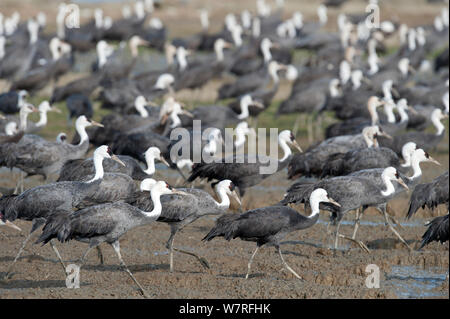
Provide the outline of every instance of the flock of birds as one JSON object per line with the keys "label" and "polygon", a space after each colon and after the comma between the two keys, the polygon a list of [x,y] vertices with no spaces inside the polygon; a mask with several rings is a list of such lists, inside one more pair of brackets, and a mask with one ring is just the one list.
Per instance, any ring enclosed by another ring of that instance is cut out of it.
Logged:
{"label": "flock of birds", "polygon": [[[0,224],[19,229],[13,222],[18,219],[32,222],[31,230],[3,279],[8,279],[27,242],[35,231],[43,228],[37,243],[50,243],[65,270],[64,262],[53,242],[75,240],[89,244],[80,264],[84,264],[89,251],[94,247],[103,261],[100,245],[105,242],[112,245],[122,265],[145,297],[146,293],[121,258],[119,238],[137,226],[158,222],[168,223],[171,230],[167,244],[172,272],[174,251],[194,256],[204,268],[210,267],[206,259],[192,252],[173,247],[176,233],[203,216],[217,215],[216,224],[202,240],[209,241],[216,237],[254,241],[257,246],[248,263],[248,277],[253,259],[261,245],[271,245],[276,248],[284,266],[297,278],[302,278],[284,261],[279,242],[291,232],[311,227],[318,221],[320,209],[330,212],[331,222],[335,223],[334,249],[338,248],[339,237],[352,241],[368,252],[369,248],[356,235],[364,210],[372,206],[382,214],[388,226],[407,248],[412,249],[394,227],[396,221],[387,211],[387,202],[408,190],[412,191],[408,219],[421,207],[434,208],[441,204],[449,205],[448,172],[425,184],[421,184],[421,163],[441,164],[430,156],[446,133],[442,120],[449,115],[448,70],[448,8],[444,7],[432,24],[413,27],[397,22],[383,21],[378,29],[369,30],[365,24],[366,15],[338,15],[338,32],[325,31],[328,21],[327,5],[317,9],[318,21],[305,22],[301,12],[284,12],[284,1],[276,1],[276,9],[265,0],[257,0],[256,14],[246,10],[239,15],[227,14],[222,31],[211,33],[207,10],[200,11],[201,32],[189,37],[169,40],[166,25],[152,14],[162,4],[147,0],[124,6],[122,19],[114,20],[96,8],[93,20],[73,30],[64,25],[65,3],[59,6],[56,34],[45,33],[46,16],[43,12],[23,23],[18,12],[8,17],[0,15],[0,78],[7,81],[9,89],[0,96],[0,166],[20,169],[22,175],[13,192],[0,198]],[[235,151],[245,147],[247,136],[253,132],[258,118],[271,104],[282,83],[291,86],[290,96],[279,105],[277,114],[306,114],[305,126],[311,142],[315,140],[314,127],[322,125],[324,112],[332,113],[339,121],[327,127],[325,140],[313,143],[303,152],[295,138],[302,117],[297,118],[294,128],[280,133],[277,140],[284,154],[278,161],[278,172],[287,169],[289,179],[296,179],[279,203],[240,213],[227,213],[233,199],[240,204],[245,191],[273,174],[261,174],[260,169],[268,159],[259,157],[255,164],[249,160],[254,154],[236,155]],[[173,96],[180,90],[201,88],[224,74],[232,74],[235,80],[219,87],[217,104],[188,109]],[[51,142],[36,134],[47,125],[47,112],[61,112],[53,105],[61,100],[67,106],[70,123],[74,117],[76,133],[71,143],[64,132]],[[200,148],[204,152],[218,159],[212,163],[194,162],[194,153],[180,154],[172,150],[180,140],[171,140],[171,133],[178,127],[187,128],[192,140],[209,130]],[[218,201],[206,191],[194,187],[174,189],[165,182],[153,179],[156,160],[177,171],[186,185],[198,179],[212,181]],[[74,70],[76,54],[96,50],[97,57],[90,74],[62,86],[57,86],[59,77]],[[150,47],[165,54],[166,64],[161,70],[136,72],[140,46]],[[421,243],[421,248],[432,241],[448,242],[448,213],[431,221]],[[342,217],[350,211],[357,211],[352,237],[338,233]],[[102,107],[112,111],[99,122],[91,121],[94,111],[91,101],[95,91]],[[223,147],[226,127],[236,127],[233,154],[224,154]],[[36,107],[26,100],[50,85],[52,96]],[[293,65],[293,51],[302,49],[313,53],[305,64]],[[43,185],[24,190],[24,178],[39,174],[46,180]],[[391,54],[387,49],[385,41],[398,37],[399,49]],[[309,217],[300,214],[288,204],[304,204]],[[36,111],[41,116],[38,122],[28,121],[28,115]],[[92,158],[85,158],[91,144],[96,148]],[[201,130],[194,125],[194,120],[202,120]],[[116,49],[108,41],[121,41]],[[430,60],[430,54],[439,50],[440,54]],[[328,1],[328,5],[340,5],[340,1]],[[434,127],[432,134],[424,131],[430,126]]]}

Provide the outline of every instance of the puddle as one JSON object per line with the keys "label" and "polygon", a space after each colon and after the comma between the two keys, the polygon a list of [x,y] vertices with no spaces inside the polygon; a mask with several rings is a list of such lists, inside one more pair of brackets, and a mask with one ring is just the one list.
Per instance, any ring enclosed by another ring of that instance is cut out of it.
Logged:
{"label": "puddle", "polygon": [[423,269],[412,266],[392,266],[391,273],[386,275],[386,280],[384,284],[391,287],[398,298],[406,299],[415,298],[424,298],[443,297],[448,296],[448,290],[443,291],[436,289],[443,285],[446,280],[448,270],[441,268],[434,267],[426,269]]}

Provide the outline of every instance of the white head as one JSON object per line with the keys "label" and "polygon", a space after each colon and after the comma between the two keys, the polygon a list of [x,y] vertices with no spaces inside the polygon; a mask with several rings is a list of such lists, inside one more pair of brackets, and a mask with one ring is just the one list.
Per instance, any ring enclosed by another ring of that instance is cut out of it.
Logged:
{"label": "white head", "polygon": [[217,145],[223,141],[222,134],[220,130],[216,128],[212,128],[209,133],[208,137],[208,142],[205,146],[203,150],[204,152],[213,156],[216,154],[217,150]]}
{"label": "white head", "polygon": [[92,126],[104,127],[103,125],[99,123],[92,120],[90,120],[85,116],[83,115],[79,117],[78,118],[75,123],[76,130],[80,137],[80,141],[79,145],[87,141],[89,141],[89,137],[86,132],[86,128]]}
{"label": "white head", "polygon": [[320,5],[317,10],[317,12],[319,19],[321,25],[325,25],[327,22],[328,21],[327,8],[325,5]]}
{"label": "white head", "polygon": [[444,133],[445,127],[440,121],[448,117],[448,114],[444,114],[441,109],[437,108],[432,112],[431,117],[431,121],[436,128],[437,132],[436,131],[436,135],[440,135]]}
{"label": "white head", "polygon": [[149,45],[148,44],[150,43],[139,36],[138,35],[134,35],[129,39],[128,44],[133,57],[137,57],[138,55],[138,50],[139,46]]}
{"label": "white head", "polygon": [[383,170],[381,177],[387,188],[386,190],[380,192],[384,196],[388,196],[394,193],[395,192],[395,188],[393,184],[392,185],[392,181],[396,181],[397,182],[406,189],[409,189],[405,182],[403,180],[400,176],[396,168],[392,167],[388,167]]}
{"label": "white head", "polygon": [[294,81],[298,78],[299,74],[298,70],[297,69],[294,65],[289,65],[287,66],[286,75],[286,79],[290,81]]}
{"label": "white head", "polygon": [[167,90],[175,81],[175,79],[173,75],[168,73],[166,73],[159,76],[157,81],[154,87],[157,89],[163,90]]}
{"label": "white head", "polygon": [[12,136],[18,133],[18,127],[16,122],[10,122],[5,125],[5,134],[8,136]]}
{"label": "white head", "polygon": [[267,63],[272,60],[272,56],[271,51],[270,51],[273,46],[273,42],[268,38],[265,38],[261,41],[260,48],[264,58],[265,63]]}
{"label": "white head", "polygon": [[309,201],[312,211],[311,215],[309,216],[310,218],[318,214],[319,212],[319,204],[322,202],[327,202],[339,207],[341,207],[341,205],[336,201],[328,196],[328,194],[326,190],[321,188],[317,188],[312,192],[310,196]]}
{"label": "white head", "polygon": [[223,180],[215,185],[215,191],[220,198],[222,202],[216,202],[216,204],[220,207],[224,208],[228,208],[230,204],[230,200],[228,196],[229,196],[233,197],[241,206],[241,201],[238,195],[237,195],[234,183],[230,180]]}
{"label": "white head", "polygon": [[199,11],[200,16],[200,20],[201,24],[203,30],[208,30],[209,28],[209,14],[207,10],[205,9],[203,9]]}
{"label": "white head", "polygon": [[108,58],[112,55],[113,51],[114,51],[112,46],[109,45],[106,41],[102,40],[100,40],[97,44],[96,48],[98,59],[98,63],[100,68],[104,66],[106,63]]}
{"label": "white head", "polygon": [[232,46],[232,44],[227,42],[221,38],[220,38],[216,40],[214,44],[214,48],[216,55],[218,61],[223,61],[224,59],[224,49],[227,48],[231,48]]}
{"label": "white head", "polygon": [[410,167],[411,165],[411,157],[413,153],[417,148],[417,147],[416,143],[412,142],[407,142],[402,148],[402,156],[405,162],[405,163],[400,166],[405,167]]}
{"label": "white head", "polygon": [[155,167],[154,163],[156,159],[157,160],[163,163],[167,166],[170,167],[170,166],[163,156],[161,154],[161,150],[157,147],[150,147],[144,154],[145,159],[148,166],[147,171],[143,171],[149,175],[153,175],[155,171]]}
{"label": "white head", "polygon": [[353,90],[357,90],[361,86],[363,78],[363,72],[360,70],[354,70],[351,74],[351,81],[353,86]]}
{"label": "white head", "polygon": [[330,96],[332,97],[336,97],[340,96],[340,92],[339,88],[341,85],[340,80],[336,78],[334,79],[332,79],[329,84],[329,88]]}
{"label": "white head", "polygon": [[109,146],[105,145],[102,145],[95,150],[93,156],[94,165],[95,169],[95,176],[87,183],[91,183],[104,177],[104,171],[102,163],[104,159],[111,159],[119,163],[120,165],[125,166],[125,164],[115,155],[114,155]]}
{"label": "white head", "polygon": [[294,135],[293,134],[290,130],[283,130],[283,131],[279,133],[278,140],[280,146],[283,150],[284,151],[284,155],[282,159],[280,159],[280,163],[286,160],[292,153],[290,146],[296,148],[299,152],[303,152],[301,148],[297,142]]}
{"label": "white head", "polygon": [[373,146],[378,146],[377,139],[379,136],[383,136],[392,139],[392,137],[383,131],[379,126],[375,125],[367,127],[365,127],[362,131],[362,135],[368,147],[369,148]]}
{"label": "white head", "polygon": [[398,66],[398,67],[400,71],[403,76],[403,77],[407,77],[410,69],[411,69],[410,64],[410,60],[407,58],[403,58],[399,61]]}
{"label": "white head", "polygon": [[27,21],[27,28],[29,35],[31,44],[36,43],[38,39],[39,25],[35,20],[31,19]]}
{"label": "white head", "polygon": [[279,78],[278,73],[280,70],[286,69],[286,66],[282,64],[275,61],[271,61],[268,66],[268,72],[270,75],[274,83],[278,83],[279,82]]}
{"label": "white head", "polygon": [[143,192],[145,191],[150,192],[152,188],[157,182],[157,181],[151,178],[147,178],[143,180],[142,181],[140,185],[140,191]]}
{"label": "white head", "polygon": [[177,49],[176,56],[178,64],[179,67],[181,71],[184,71],[187,67],[188,66],[187,57],[189,53],[190,52],[183,47],[178,47]]}
{"label": "white head", "polygon": [[134,104],[135,108],[140,115],[141,117],[146,118],[149,116],[148,112],[145,107],[147,104],[147,102],[144,96],[140,95],[141,96],[136,97]]}

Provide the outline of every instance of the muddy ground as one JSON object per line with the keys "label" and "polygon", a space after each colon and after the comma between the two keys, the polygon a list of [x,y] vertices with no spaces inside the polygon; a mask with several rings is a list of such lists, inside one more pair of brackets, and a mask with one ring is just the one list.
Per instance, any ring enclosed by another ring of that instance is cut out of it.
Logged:
{"label": "muddy ground", "polygon": [[[449,245],[434,243],[419,251],[410,251],[403,246],[385,224],[382,216],[368,210],[357,235],[371,250],[370,255],[349,242],[340,242],[340,249],[335,254],[328,248],[331,242],[331,235],[327,235],[328,212],[321,214],[320,221],[310,229],[293,233],[286,237],[281,247],[287,263],[305,279],[299,280],[283,269],[279,257],[273,247],[266,247],[260,250],[255,258],[250,278],[244,279],[248,260],[255,247],[254,243],[235,240],[228,242],[220,238],[206,243],[200,241],[214,224],[214,217],[204,218],[185,228],[175,239],[175,246],[194,251],[208,260],[211,268],[205,270],[193,256],[176,253],[174,261],[175,273],[169,273],[169,258],[165,244],[169,235],[169,227],[161,222],[136,229],[121,238],[121,247],[123,258],[138,280],[153,298],[355,298],[448,297],[448,280],[438,281],[431,290],[424,291],[417,282],[428,278],[405,277],[399,283],[411,286],[404,296],[399,293],[399,284],[391,281],[392,267],[411,267],[415,269],[436,271],[441,274],[449,271]],[[87,264],[81,271],[81,289],[66,289],[63,270],[50,247],[29,244],[16,266],[14,275],[8,282],[0,282],[0,298],[141,298],[132,280],[119,268],[117,258],[112,248],[106,244],[102,246],[106,264],[100,265],[95,250],[89,255]],[[22,233],[1,227],[0,276],[10,264],[31,224],[19,220],[16,224],[23,229]],[[270,191],[264,191],[264,185],[250,190],[244,201],[245,208],[263,205],[257,202],[278,201],[282,186],[274,187],[269,184],[288,184],[283,172],[264,182]],[[411,247],[416,248],[425,229],[423,225],[427,218],[420,217],[406,223],[404,219],[404,211],[398,211],[396,218],[404,225],[399,230]],[[56,243],[64,259],[69,264],[79,259],[87,246],[76,241],[65,244]],[[375,264],[380,268],[381,280],[380,289],[368,289],[365,285],[367,275],[365,271],[368,264]],[[348,236],[352,234],[354,214],[349,214],[340,231]],[[393,210],[404,204],[393,202]],[[442,209],[432,214],[444,214]],[[421,217],[432,213],[420,212]],[[39,230],[33,237],[32,241],[36,240]]]}
{"label": "muddy ground", "polygon": [[[290,234],[281,246],[286,262],[305,279],[299,280],[283,269],[278,255],[272,247],[263,247],[255,257],[250,278],[244,279],[249,258],[256,244],[237,240],[228,242],[220,238],[207,243],[200,241],[214,224],[214,218],[204,218],[185,228],[175,239],[175,246],[196,252],[208,260],[211,268],[206,270],[191,256],[175,253],[175,273],[169,273],[169,257],[165,244],[169,236],[169,227],[165,224],[157,223],[131,231],[120,239],[122,256],[137,279],[153,298],[405,298],[409,297],[432,298],[449,298],[448,282],[445,278],[449,268],[449,245],[434,243],[419,251],[410,251],[403,246],[385,224],[382,216],[369,209],[356,236],[370,248],[370,255],[351,243],[340,241],[340,249],[335,254],[329,248],[332,236],[327,234],[328,213],[322,213],[319,223],[309,229]],[[89,255],[87,264],[81,270],[81,289],[67,289],[62,268],[50,247],[33,245],[41,231],[37,231],[18,261],[12,279],[0,283],[0,298],[141,298],[139,291],[126,273],[120,269],[116,255],[110,246],[102,245],[106,264],[100,266],[95,250]],[[405,193],[390,203],[391,212],[404,227],[397,229],[412,247],[416,248],[426,228],[422,225],[433,217],[446,214],[443,207],[433,211],[421,210],[413,220],[406,222],[404,218],[408,205],[409,194]],[[247,192],[243,202],[244,209],[267,206],[278,202],[292,182],[286,179],[286,172],[280,172]],[[400,0],[384,3],[383,14],[390,13],[411,25],[431,21],[440,8],[418,0],[413,1]],[[21,233],[5,227],[0,227],[0,277],[5,273],[31,226],[29,222],[17,221],[17,225],[23,229]],[[174,36],[184,36],[188,31],[191,35],[199,30],[197,10],[204,5],[205,0],[195,0],[193,10],[183,8],[184,23],[180,25],[176,8],[157,13],[170,27]],[[7,15],[17,8],[25,19],[43,9],[48,12],[56,7],[52,1],[39,0],[27,1],[2,0],[2,11]],[[428,182],[448,169],[448,121],[446,121],[446,136],[438,148],[429,153],[443,164],[440,168],[430,164],[423,164],[424,173],[423,182]],[[237,11],[253,5],[253,1],[232,1],[208,1],[214,19],[221,19],[228,10]],[[178,98],[190,105],[198,101],[212,101],[219,83],[213,83],[202,90],[178,93]],[[70,242],[65,244],[56,244],[67,264],[78,260],[86,249],[86,244]],[[74,129],[65,126],[65,115],[57,117],[52,114],[49,118],[51,124],[40,133],[51,140],[62,130],[70,133]],[[366,289],[366,266],[374,263],[379,267],[381,276],[380,289]],[[0,191],[13,188],[18,176],[17,170],[12,176],[8,170],[0,170]],[[175,186],[177,177],[175,173],[164,170],[157,173],[156,178],[166,180]],[[301,8],[307,18],[313,16],[319,1],[310,1]],[[343,7],[348,13],[363,8],[364,1],[353,1]],[[353,212],[345,218],[348,222],[341,226],[341,233],[351,235]],[[26,188],[42,184],[38,176],[26,180]],[[103,7],[110,16],[120,11],[115,4]],[[282,88],[276,99],[276,104],[289,93],[289,88]],[[330,13],[330,25],[335,27],[335,19],[339,11],[332,9]],[[298,141],[305,150],[308,144],[306,136],[298,135]],[[297,1],[287,1],[291,13]],[[401,278],[395,273],[406,269],[407,275]],[[65,81],[81,74],[70,74]],[[267,124],[269,119],[263,118],[261,126]]]}

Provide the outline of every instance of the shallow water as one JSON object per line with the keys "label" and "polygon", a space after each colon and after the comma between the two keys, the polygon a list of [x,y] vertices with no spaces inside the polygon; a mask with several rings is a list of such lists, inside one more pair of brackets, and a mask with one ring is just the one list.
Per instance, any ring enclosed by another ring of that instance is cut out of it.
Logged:
{"label": "shallow water", "polygon": [[448,273],[448,269],[434,267],[427,269],[423,269],[412,266],[392,266],[391,273],[386,275],[385,285],[391,286],[398,298],[408,299],[413,298],[423,298],[442,297],[446,295],[444,291],[435,290],[444,284]]}

